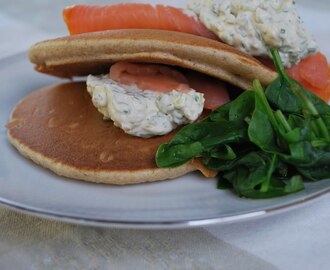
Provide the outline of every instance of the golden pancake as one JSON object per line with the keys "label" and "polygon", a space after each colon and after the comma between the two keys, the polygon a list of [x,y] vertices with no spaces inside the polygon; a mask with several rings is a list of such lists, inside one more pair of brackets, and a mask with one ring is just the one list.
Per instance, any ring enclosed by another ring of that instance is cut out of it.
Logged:
{"label": "golden pancake", "polygon": [[90,74],[96,74],[107,73],[111,64],[119,61],[148,62],[172,65],[195,70],[228,82],[243,89],[250,89],[254,79],[259,79],[265,86],[277,77],[277,73],[262,65],[258,60],[231,47],[221,42],[184,33],[160,30],[131,30],[112,30],[69,36],[45,41],[35,44],[29,51],[30,61],[36,64],[36,70],[53,75],[64,77],[82,76]]}
{"label": "golden pancake", "polygon": [[104,121],[102,116],[93,105],[87,92],[85,83],[67,83],[47,87],[34,92],[18,103],[12,112],[10,121],[8,125],[8,136],[12,144],[18,149],[20,153],[37,163],[63,176],[94,182],[112,184],[128,184],[146,182],[178,177],[196,169],[189,163],[174,169],[159,169],[155,163],[155,153],[159,145],[171,139],[175,132],[170,134],[146,139],[127,135],[120,129],[114,126],[112,121]]}
{"label": "golden pancake", "polygon": [[[160,144],[167,142],[174,136],[175,132],[166,135],[146,139],[128,135],[114,125],[112,121],[104,121],[102,116],[93,105],[84,83],[68,83],[47,87],[36,91],[17,104],[12,113],[8,129],[8,136],[11,142],[24,156],[62,176],[94,182],[112,184],[130,184],[174,178],[195,170],[198,166],[192,162],[173,169],[163,169],[156,167],[155,154]],[[36,66],[36,70],[52,75],[63,77],[69,77],[108,73],[111,64],[120,61],[142,62],[166,64],[191,69],[221,79],[244,89],[249,89],[254,79],[258,78],[262,84],[269,84],[278,74],[263,65],[256,59],[220,42],[189,34],[160,30],[111,30],[64,37],[40,42],[32,46],[29,52],[29,58]]]}

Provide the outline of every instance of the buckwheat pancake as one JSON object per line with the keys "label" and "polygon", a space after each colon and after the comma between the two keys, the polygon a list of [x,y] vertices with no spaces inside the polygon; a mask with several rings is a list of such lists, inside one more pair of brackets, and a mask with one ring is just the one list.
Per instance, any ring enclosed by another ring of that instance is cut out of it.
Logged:
{"label": "buckwheat pancake", "polygon": [[182,67],[194,70],[228,82],[243,89],[251,89],[253,79],[259,79],[262,84],[267,85],[277,77],[277,73],[266,67],[254,58],[218,41],[185,33],[161,30],[153,30],[130,29],[126,30],[111,30],[75,35],[40,42],[31,47],[29,54],[29,58],[36,66],[37,71],[57,76],[64,77],[84,76],[90,74],[96,74],[107,73],[111,64],[119,61],[146,62],[158,63]]}
{"label": "buckwheat pancake", "polygon": [[105,121],[102,116],[93,105],[84,83],[73,82],[50,86],[36,91],[26,97],[17,104],[12,113],[8,127],[8,136],[11,142],[19,151],[24,156],[62,176],[94,182],[112,184],[129,184],[174,178],[195,170],[194,166],[189,163],[174,169],[159,169],[155,163],[155,153],[159,145],[171,139],[175,132],[162,136],[145,139],[125,134],[121,129],[114,126],[112,121]]}
{"label": "buckwheat pancake", "polygon": [[[175,131],[165,136],[158,136],[146,139],[128,135],[114,125],[112,121],[106,121],[93,105],[91,98],[86,90],[86,83],[69,83],[50,86],[36,91],[17,104],[12,113],[8,129],[8,138],[21,154],[62,176],[89,181],[110,184],[129,184],[161,180],[177,177],[198,169],[204,172],[205,168],[194,161],[173,169],[161,169],[156,166],[155,154],[160,144],[167,142],[174,136]],[[40,42],[32,46],[29,52],[29,57],[37,71],[56,76],[69,78],[79,76],[108,73],[112,64],[121,61],[165,64],[193,70],[218,78],[245,89],[250,89],[253,80],[257,78],[266,85],[278,75],[263,65],[259,61],[220,42],[201,37],[183,33],[160,30],[111,30],[70,36]],[[205,172],[212,176],[214,172]]]}

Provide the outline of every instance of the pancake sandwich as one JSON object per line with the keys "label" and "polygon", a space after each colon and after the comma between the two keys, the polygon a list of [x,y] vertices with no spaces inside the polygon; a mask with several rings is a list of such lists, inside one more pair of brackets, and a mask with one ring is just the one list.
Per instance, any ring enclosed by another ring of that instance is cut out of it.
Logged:
{"label": "pancake sandwich", "polygon": [[[179,72],[187,70],[234,85],[242,89],[249,89],[254,79],[258,78],[262,84],[267,85],[278,75],[254,58],[218,41],[190,34],[161,30],[134,30],[112,30],[74,35],[40,42],[32,46],[29,52],[29,58],[39,72],[64,78],[80,77],[89,75],[89,86],[84,82],[67,82],[42,88],[22,99],[14,108],[7,126],[9,139],[22,155],[61,176],[93,182],[120,185],[163,180],[177,177],[198,169],[211,177],[213,173],[205,169],[197,159],[176,168],[157,168],[155,161],[155,154],[159,146],[172,138],[183,123],[175,123],[165,134],[157,133],[152,136],[146,135],[136,136],[125,129],[125,124],[120,124],[114,114],[106,115],[101,107],[94,107],[101,92],[91,92],[93,87],[97,88],[104,78],[99,74],[108,74],[111,67],[118,63],[149,63],[152,69],[157,65],[161,65],[159,78],[169,75],[177,79]],[[184,90],[183,95],[193,95],[193,102],[203,100],[196,91],[192,93]],[[202,114],[203,104],[193,120],[184,115],[188,122],[197,121]],[[182,79],[179,85],[189,84],[189,80]],[[156,104],[164,93],[157,93]],[[128,100],[138,100],[137,96],[133,94]],[[107,108],[110,112],[112,104],[107,103]],[[129,124],[133,125],[138,120],[134,119]],[[154,95],[149,91],[145,96]],[[182,94],[175,90],[175,95]],[[177,70],[171,72],[167,68]],[[135,128],[140,126],[139,121]],[[159,116],[159,111],[154,114]]]}

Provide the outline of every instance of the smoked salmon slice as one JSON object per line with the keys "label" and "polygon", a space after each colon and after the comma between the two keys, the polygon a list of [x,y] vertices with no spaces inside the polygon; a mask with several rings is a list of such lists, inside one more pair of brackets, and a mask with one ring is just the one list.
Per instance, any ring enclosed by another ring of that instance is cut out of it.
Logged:
{"label": "smoked salmon slice", "polygon": [[109,74],[110,79],[126,85],[136,85],[139,89],[144,90],[151,90],[155,92],[164,93],[172,91],[174,89],[178,91],[185,92],[189,92],[190,90],[187,79],[179,72],[166,66],[159,65],[155,64],[141,64],[125,62],[118,62],[111,66]]}
{"label": "smoked salmon slice", "polygon": [[188,33],[213,39],[217,39],[216,35],[207,29],[198,19],[193,13],[176,7],[161,5],[153,5],[141,3],[122,3],[104,6],[82,5],[75,5],[68,7],[63,10],[63,14],[64,20],[71,35],[76,34],[106,30],[123,29],[155,29],[176,31]]}
{"label": "smoked salmon slice", "polygon": [[301,78],[313,86],[322,89],[326,87],[328,79],[328,65],[326,57],[322,54],[318,52],[316,54],[306,58],[302,60],[299,66],[299,73]]}
{"label": "smoked salmon slice", "polygon": [[184,74],[170,67],[156,64],[146,64],[123,62],[118,62],[111,66],[109,73],[109,78],[120,83],[127,85],[135,85],[142,90],[150,90],[161,93],[165,93],[174,90],[185,92],[189,92],[192,88],[198,92],[203,93],[205,99],[204,108],[213,110],[229,101],[229,96],[224,83],[218,80],[199,73],[190,71]]}
{"label": "smoked salmon slice", "polygon": [[226,86],[224,82],[212,77],[196,72],[192,71],[188,71],[185,75],[187,77],[190,87],[194,89],[199,92],[204,94],[205,101],[204,106],[207,109],[214,110],[220,106],[225,104],[230,101],[230,98]]}
{"label": "smoked salmon slice", "polygon": [[291,66],[290,68],[286,69],[290,77],[291,77],[301,83],[304,87],[320,97],[327,103],[330,99],[330,75],[329,66],[326,57],[322,53],[318,52],[315,54],[307,57],[300,62],[296,65]]}

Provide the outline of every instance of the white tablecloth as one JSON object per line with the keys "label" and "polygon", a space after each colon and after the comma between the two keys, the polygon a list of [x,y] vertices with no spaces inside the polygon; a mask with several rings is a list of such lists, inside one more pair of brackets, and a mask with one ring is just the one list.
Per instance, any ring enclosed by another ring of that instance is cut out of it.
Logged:
{"label": "white tablecloth", "polygon": [[[109,229],[80,226],[46,220],[17,213],[4,207],[0,207],[0,269],[131,269],[287,269],[330,269],[330,194],[297,208],[278,214],[239,223],[214,226],[205,228],[170,230],[143,230]],[[74,2],[74,1],[14,0],[16,1],[0,1],[0,57],[6,57],[25,50],[34,42],[48,38],[66,34],[66,30],[61,18],[61,8]],[[112,1],[96,1],[104,4]],[[170,4],[178,1],[166,1]]]}

